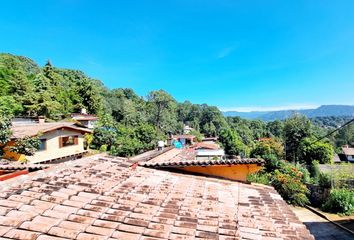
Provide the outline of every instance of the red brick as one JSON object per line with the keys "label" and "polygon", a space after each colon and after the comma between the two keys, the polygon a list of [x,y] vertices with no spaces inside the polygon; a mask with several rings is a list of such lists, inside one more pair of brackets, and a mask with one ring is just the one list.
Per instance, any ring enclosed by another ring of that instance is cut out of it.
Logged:
{"label": "red brick", "polygon": [[9,231],[3,236],[12,239],[30,240],[37,239],[37,237],[41,234],[39,233],[38,233],[30,231],[15,229],[13,229]]}
{"label": "red brick", "polygon": [[17,227],[22,224],[25,220],[19,219],[21,218],[14,217],[0,216],[0,226],[3,225],[1,226],[6,226]]}
{"label": "red brick", "polygon": [[143,233],[145,228],[143,227],[136,226],[123,224],[120,224],[118,227],[119,230],[127,232],[141,234]]}
{"label": "red brick", "polygon": [[72,239],[75,239],[76,237],[80,232],[81,231],[69,229],[58,227],[53,227],[49,230],[48,234],[61,237]]}
{"label": "red brick", "polygon": [[56,237],[42,234],[43,235],[41,235],[35,240],[67,240],[67,238]]}
{"label": "red brick", "polygon": [[124,223],[131,225],[138,226],[147,227],[149,224],[149,222],[144,220],[136,219],[126,218],[124,221]]}
{"label": "red brick", "polygon": [[143,234],[147,236],[155,237],[160,238],[167,239],[169,235],[169,231],[157,230],[149,229],[145,229],[145,230]]}
{"label": "red brick", "polygon": [[170,240],[193,240],[195,239],[194,236],[190,236],[182,235],[171,233],[169,237]]}
{"label": "red brick", "polygon": [[7,214],[12,208],[9,208],[0,206],[0,216],[3,216]]}
{"label": "red brick", "polygon": [[93,234],[85,233],[81,233],[77,236],[76,240],[105,240],[108,238],[105,236],[95,235]]}
{"label": "red brick", "polygon": [[99,194],[90,193],[86,192],[81,192],[77,195],[80,197],[82,197],[88,199],[94,199],[100,196]]}
{"label": "red brick", "polygon": [[10,226],[4,227],[6,226],[0,226],[0,237],[7,233],[9,230],[13,229],[13,227],[8,227]]}
{"label": "red brick", "polygon": [[31,191],[23,191],[21,194],[21,195],[30,197],[39,199],[40,197],[44,195],[44,193],[40,193]]}
{"label": "red brick", "polygon": [[80,223],[92,224],[96,219],[94,218],[83,216],[72,214],[68,217],[68,219],[67,220]]}
{"label": "red brick", "polygon": [[98,218],[102,213],[100,212],[92,211],[81,209],[75,214],[80,215],[94,218]]}
{"label": "red brick", "polygon": [[196,232],[196,230],[194,229],[189,228],[177,227],[173,227],[172,230],[172,232],[178,234],[183,235],[194,236]]}
{"label": "red brick", "polygon": [[26,203],[24,204],[29,204],[34,198],[26,196],[20,195],[13,195],[9,197],[8,200],[19,202]]}
{"label": "red brick", "polygon": [[54,218],[63,219],[67,219],[68,217],[71,213],[66,213],[53,210],[47,210],[41,215]]}
{"label": "red brick", "polygon": [[36,206],[36,208],[43,209],[50,209],[57,205],[58,204],[54,203],[38,200],[33,200],[31,203],[31,205]]}
{"label": "red brick", "polygon": [[110,236],[114,231],[114,229],[99,227],[94,226],[90,226],[86,228],[85,232],[90,233],[96,234],[97,235]]}
{"label": "red brick", "polygon": [[8,200],[0,199],[0,206],[11,208],[19,209],[23,204],[24,203],[13,201]]}
{"label": "red brick", "polygon": [[110,221],[100,220],[99,219],[97,220],[92,224],[95,226],[107,228],[116,229],[118,227],[119,223]]}
{"label": "red brick", "polygon": [[73,230],[82,231],[82,232],[87,228],[88,224],[84,224],[70,221],[61,221],[59,225],[58,225],[59,227]]}
{"label": "red brick", "polygon": [[62,205],[75,207],[80,208],[81,208],[87,203],[75,201],[70,200],[66,200],[62,202]]}
{"label": "red brick", "polygon": [[78,208],[74,207],[59,205],[57,206],[56,206],[52,209],[59,212],[68,213],[76,213],[78,210]]}
{"label": "red brick", "polygon": [[216,226],[198,225],[197,228],[197,230],[201,231],[210,232],[216,233],[218,229],[218,227]]}
{"label": "red brick", "polygon": [[124,232],[115,231],[112,236],[112,238],[120,239],[125,240],[139,240],[141,236],[141,234],[137,234]]}

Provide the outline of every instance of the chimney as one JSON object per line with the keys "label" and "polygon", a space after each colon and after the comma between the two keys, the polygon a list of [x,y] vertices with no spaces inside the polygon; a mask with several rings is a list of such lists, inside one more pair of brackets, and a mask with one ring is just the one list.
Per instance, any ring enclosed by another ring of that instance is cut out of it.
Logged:
{"label": "chimney", "polygon": [[38,116],[38,123],[41,124],[45,123],[45,117],[43,116]]}
{"label": "chimney", "polygon": [[81,114],[87,114],[87,110],[84,108],[81,109]]}

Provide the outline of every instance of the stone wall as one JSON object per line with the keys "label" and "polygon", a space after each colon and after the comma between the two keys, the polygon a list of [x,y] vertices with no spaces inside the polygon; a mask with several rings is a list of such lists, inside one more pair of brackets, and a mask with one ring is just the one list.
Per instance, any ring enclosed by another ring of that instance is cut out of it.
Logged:
{"label": "stone wall", "polygon": [[311,202],[313,206],[318,207],[322,205],[329,196],[330,192],[330,188],[325,188],[319,185],[309,184],[307,184],[307,186],[310,192],[309,199]]}

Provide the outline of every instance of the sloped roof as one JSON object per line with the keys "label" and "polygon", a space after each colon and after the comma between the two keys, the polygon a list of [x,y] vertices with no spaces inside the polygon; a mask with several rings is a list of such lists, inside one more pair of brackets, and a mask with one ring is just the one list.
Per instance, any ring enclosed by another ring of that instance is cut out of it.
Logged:
{"label": "sloped roof", "polygon": [[145,162],[140,162],[139,165],[149,167],[154,167],[158,168],[163,167],[169,167],[176,168],[174,167],[196,166],[202,166],[223,165],[227,165],[250,164],[264,164],[264,159],[252,158],[222,159],[212,160],[202,159],[196,158],[196,151],[192,148],[190,149],[173,149],[157,157]]}
{"label": "sloped roof", "polygon": [[112,158],[87,158],[75,161],[70,165],[64,166],[60,165],[40,173],[26,175],[28,179],[7,182],[8,188],[0,190],[0,237],[22,239],[36,239],[40,240],[61,239],[138,239],[142,240],[153,239],[238,239],[242,238],[253,239],[315,239],[272,187],[249,185],[225,180],[188,175],[140,167],[132,168],[121,160]]}
{"label": "sloped roof", "polygon": [[203,148],[207,149],[211,149],[215,150],[220,148],[220,146],[218,144],[212,143],[199,142],[197,143],[192,146],[191,147],[191,148],[198,149]]}
{"label": "sloped roof", "polygon": [[342,147],[342,150],[344,154],[348,156],[349,155],[354,155],[354,148],[350,147]]}
{"label": "sloped roof", "polygon": [[172,138],[175,139],[193,139],[196,137],[194,135],[184,134],[182,135],[173,135]]}
{"label": "sloped roof", "polygon": [[72,115],[71,113],[71,117],[76,120],[98,120],[98,117],[96,115],[90,114],[77,113],[73,113]]}
{"label": "sloped roof", "polygon": [[52,123],[42,123],[20,124],[16,124],[11,127],[12,133],[13,131],[12,138],[22,138],[28,136],[35,136],[41,133],[49,132],[57,129],[64,128],[70,129],[76,131],[91,133],[92,131],[86,128],[79,127],[72,122],[54,122]]}

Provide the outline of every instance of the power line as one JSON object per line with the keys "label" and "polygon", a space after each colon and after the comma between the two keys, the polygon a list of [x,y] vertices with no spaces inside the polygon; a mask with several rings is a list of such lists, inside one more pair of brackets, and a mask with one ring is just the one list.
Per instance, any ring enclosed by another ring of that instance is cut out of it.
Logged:
{"label": "power line", "polygon": [[321,137],[312,143],[313,144],[320,141],[325,138],[331,135],[337,131],[343,128],[353,122],[354,122],[354,119],[351,120],[347,122],[341,126],[337,128],[325,135]]}

